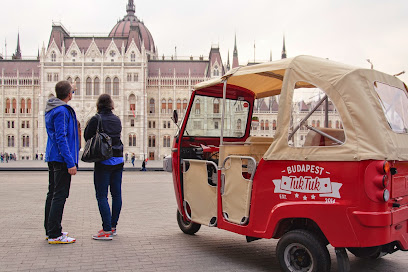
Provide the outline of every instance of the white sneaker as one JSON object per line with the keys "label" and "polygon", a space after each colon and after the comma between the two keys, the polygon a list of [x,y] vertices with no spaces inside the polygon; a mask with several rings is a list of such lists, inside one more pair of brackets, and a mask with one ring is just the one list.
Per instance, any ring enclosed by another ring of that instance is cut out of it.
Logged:
{"label": "white sneaker", "polygon": [[73,243],[77,240],[74,238],[73,238],[66,236],[63,235],[56,238],[49,238],[48,241],[49,244],[66,244]]}
{"label": "white sneaker", "polygon": [[[68,234],[68,232],[62,232],[62,236],[67,236]],[[46,240],[50,239],[49,238],[48,234],[45,239]]]}

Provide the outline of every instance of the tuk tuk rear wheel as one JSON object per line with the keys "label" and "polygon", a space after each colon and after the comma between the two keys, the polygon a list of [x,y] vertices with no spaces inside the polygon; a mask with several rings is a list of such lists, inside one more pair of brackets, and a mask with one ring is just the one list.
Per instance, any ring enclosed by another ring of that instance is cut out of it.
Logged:
{"label": "tuk tuk rear wheel", "polygon": [[183,216],[178,210],[177,212],[177,220],[179,227],[185,234],[194,235],[200,229],[201,225],[193,222],[192,221],[184,220]]}
{"label": "tuk tuk rear wheel", "polygon": [[283,235],[279,241],[277,247],[277,257],[282,270],[288,272],[323,272],[330,271],[331,263],[330,255],[324,242],[316,235],[310,231],[302,230],[293,230]]}

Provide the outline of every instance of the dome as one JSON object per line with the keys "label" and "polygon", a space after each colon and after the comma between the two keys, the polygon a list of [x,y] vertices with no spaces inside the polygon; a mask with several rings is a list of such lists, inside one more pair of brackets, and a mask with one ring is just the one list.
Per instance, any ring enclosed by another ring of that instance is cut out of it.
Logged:
{"label": "dome", "polygon": [[109,34],[109,37],[116,38],[128,38],[130,42],[133,38],[140,51],[142,42],[143,41],[145,49],[148,51],[155,53],[156,50],[153,38],[150,32],[144,24],[144,23],[139,20],[135,15],[135,7],[133,3],[133,0],[129,0],[127,7],[127,15],[115,25]]}

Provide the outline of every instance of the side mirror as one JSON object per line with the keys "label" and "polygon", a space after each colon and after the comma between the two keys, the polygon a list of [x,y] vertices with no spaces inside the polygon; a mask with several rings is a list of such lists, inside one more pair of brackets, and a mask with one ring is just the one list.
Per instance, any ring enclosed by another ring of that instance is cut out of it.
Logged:
{"label": "side mirror", "polygon": [[171,119],[172,119],[175,124],[179,123],[178,122],[178,114],[176,110],[174,110],[173,113],[173,115]]}

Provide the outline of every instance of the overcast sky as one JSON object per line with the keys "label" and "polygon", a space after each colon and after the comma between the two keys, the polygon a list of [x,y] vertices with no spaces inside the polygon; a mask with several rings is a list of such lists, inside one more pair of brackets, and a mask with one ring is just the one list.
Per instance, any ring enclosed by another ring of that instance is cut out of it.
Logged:
{"label": "overcast sky", "polygon": [[[136,16],[143,21],[152,34],[160,55],[172,56],[177,45],[177,56],[208,56],[212,44],[219,45],[225,63],[229,49],[231,61],[234,42],[234,36],[236,32],[240,65],[245,65],[249,61],[268,61],[272,50],[272,60],[280,59],[282,48],[282,36],[286,36],[286,46],[288,58],[304,54],[322,57],[366,68],[371,66],[365,59],[371,59],[375,69],[391,74],[395,74],[405,70],[407,73],[400,77],[404,82],[408,81],[408,0],[280,0],[208,0],[204,1],[188,0],[163,0],[147,1],[135,0]],[[0,53],[5,54],[5,39],[7,43],[7,55],[9,56],[15,51],[18,30],[20,34],[21,48],[23,56],[36,56],[39,47],[48,43],[53,21],[61,22],[71,34],[80,33],[109,33],[119,19],[123,18],[126,13],[127,0],[35,0],[12,1],[8,0],[2,3],[0,21]]]}

